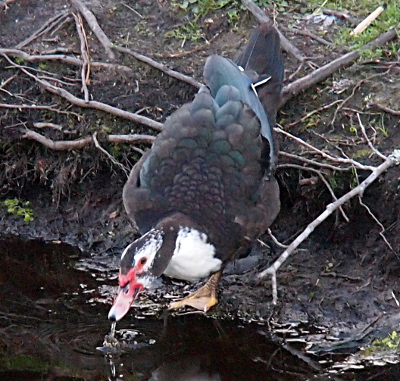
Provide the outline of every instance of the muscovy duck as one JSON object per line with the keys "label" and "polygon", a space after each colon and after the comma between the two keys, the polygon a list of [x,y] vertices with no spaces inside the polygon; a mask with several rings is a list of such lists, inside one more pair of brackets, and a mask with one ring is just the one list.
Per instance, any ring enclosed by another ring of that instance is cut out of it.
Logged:
{"label": "muscovy duck", "polygon": [[277,150],[272,128],[275,124],[276,112],[283,80],[283,63],[278,34],[272,25],[262,25],[253,34],[247,46],[236,62],[217,55],[209,56],[204,67],[204,79],[207,86],[202,86],[194,100],[178,109],[166,120],[163,131],[159,134],[152,147],[133,168],[123,190],[123,202],[129,217],[143,235],[127,247],[122,254],[119,277],[119,292],[108,316],[111,321],[118,321],[125,315],[140,292],[163,274],[170,277],[190,281],[211,277],[204,286],[181,301],[170,304],[171,309],[187,305],[205,311],[217,303],[217,288],[225,264],[247,249],[272,224],[280,209],[279,188],[273,174]]}

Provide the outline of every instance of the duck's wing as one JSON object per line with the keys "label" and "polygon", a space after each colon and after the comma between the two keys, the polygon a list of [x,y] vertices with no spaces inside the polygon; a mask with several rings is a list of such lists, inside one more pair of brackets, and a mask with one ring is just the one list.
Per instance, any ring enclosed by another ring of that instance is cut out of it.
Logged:
{"label": "duck's wing", "polygon": [[123,203],[127,214],[136,229],[143,234],[143,225],[138,223],[137,218],[151,210],[153,206],[153,203],[150,190],[147,188],[141,186],[140,173],[144,163],[149,155],[151,154],[151,150],[149,150],[144,153],[139,161],[134,165],[124,186],[123,191]]}

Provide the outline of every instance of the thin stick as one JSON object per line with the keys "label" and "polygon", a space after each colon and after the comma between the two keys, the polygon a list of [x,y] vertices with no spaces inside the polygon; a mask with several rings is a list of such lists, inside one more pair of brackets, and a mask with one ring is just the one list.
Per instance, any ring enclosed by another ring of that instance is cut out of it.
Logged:
{"label": "thin stick", "polygon": [[[74,140],[65,140],[55,141],[46,137],[43,135],[29,129],[25,129],[21,139],[27,139],[36,141],[41,144],[50,149],[57,151],[61,151],[76,150],[81,149],[86,146],[93,142],[92,136],[88,136]],[[105,139],[112,143],[145,144],[151,145],[156,137],[149,135],[131,134],[129,135],[104,135],[104,139]]]}
{"label": "thin stick", "polygon": [[382,238],[386,244],[392,252],[395,252],[393,248],[384,235],[385,230],[386,231],[383,225],[378,219],[372,212],[368,206],[362,202],[362,199],[360,195],[359,197],[359,201],[361,206],[362,206],[366,209],[368,213],[372,218],[378,225],[381,229],[380,233],[379,234]]}
{"label": "thin stick", "polygon": [[283,30],[297,34],[303,35],[311,38],[325,45],[331,46],[334,44],[333,43],[326,40],[305,29],[301,29],[285,27],[282,27]]}
{"label": "thin stick", "polygon": [[282,156],[297,160],[305,163],[313,165],[318,167],[325,168],[329,169],[333,171],[348,171],[353,167],[348,167],[344,168],[336,166],[331,165],[326,163],[318,162],[314,160],[309,159],[293,154],[288,153],[283,151],[279,151],[279,156]]}
{"label": "thin stick", "polygon": [[361,120],[359,112],[358,114],[357,112],[357,116],[360,128],[365,139],[368,145],[371,149],[374,152],[381,158],[385,160],[387,158],[378,150],[377,150],[368,137],[364,126]]}
{"label": "thin stick", "polygon": [[46,122],[34,122],[33,125],[34,127],[39,129],[44,128],[52,128],[57,130],[62,131],[62,126],[57,124]]}
{"label": "thin stick", "polygon": [[113,48],[121,52],[131,55],[137,59],[159,70],[172,77],[188,83],[197,88],[201,88],[202,84],[193,78],[184,74],[177,72],[158,62],[146,56],[136,52],[130,49],[122,47],[117,45],[113,45]]}
{"label": "thin stick", "polygon": [[90,62],[86,34],[84,30],[81,16],[73,14],[75,21],[76,27],[80,40],[80,47],[83,63],[81,67],[81,75],[82,91],[84,94],[84,98],[87,103],[89,100],[89,92],[87,86],[89,82],[90,72]]}
{"label": "thin stick", "polygon": [[[13,57],[20,58],[26,61],[31,62],[35,62],[54,61],[61,62],[79,67],[83,64],[82,60],[75,57],[69,56],[62,54],[33,55],[31,55],[23,51],[15,49],[6,49],[0,48],[0,54],[3,55],[5,54]],[[91,66],[94,67],[108,68],[122,70],[126,72],[132,72],[133,69],[123,65],[113,64],[114,63],[96,62],[91,61]]]}
{"label": "thin stick", "polygon": [[37,38],[49,31],[61,21],[62,21],[68,17],[68,12],[62,12],[51,18],[40,28],[36,31],[29,37],[15,46],[16,49],[20,49],[36,39]]}
{"label": "thin stick", "polygon": [[323,157],[331,161],[354,165],[356,167],[364,170],[368,170],[372,171],[375,170],[375,167],[371,166],[364,165],[352,159],[336,157],[334,157],[324,152],[313,146],[301,139],[289,133],[278,127],[275,127],[274,130],[275,131],[282,134],[287,136],[303,145],[317,153]]}
{"label": "thin stick", "polygon": [[71,115],[73,115],[79,119],[81,119],[82,115],[69,111],[65,111],[57,109],[53,107],[48,106],[36,105],[29,105],[23,104],[19,105],[17,104],[0,104],[0,108],[13,109],[30,109],[43,110],[47,110],[62,114]]}
{"label": "thin stick", "polygon": [[357,35],[361,33],[384,11],[384,7],[380,6],[366,18],[360,23],[357,26],[350,34],[351,35]]}
{"label": "thin stick", "polygon": [[316,113],[318,113],[331,107],[338,103],[342,102],[343,101],[339,99],[340,100],[336,100],[331,103],[327,105],[325,105],[318,109],[310,112],[299,120],[294,122],[287,125],[287,127],[291,127],[299,123],[304,121]]}
{"label": "thin stick", "polygon": [[167,55],[168,58],[179,58],[195,53],[195,52],[203,50],[210,46],[210,45],[220,34],[221,33],[216,33],[213,37],[204,44],[199,46],[196,46],[193,50],[177,53]]}
{"label": "thin stick", "polygon": [[400,116],[400,110],[394,110],[387,107],[378,103],[374,103],[373,106],[375,106],[388,113],[398,116]]}
{"label": "thin stick", "polygon": [[259,280],[271,274],[272,279],[272,284],[273,304],[277,304],[277,284],[276,273],[279,268],[292,253],[314,230],[318,226],[340,206],[352,198],[357,195],[362,195],[367,187],[372,183],[384,172],[393,165],[398,165],[400,162],[400,150],[395,150],[380,166],[376,167],[370,175],[361,183],[336,201],[326,206],[326,210],[307,226],[306,228],[289,246],[272,265],[258,275]]}
{"label": "thin stick", "polygon": [[124,172],[127,178],[129,175],[129,170],[124,165],[119,162],[101,146],[97,139],[97,130],[92,136],[93,141],[96,147],[97,148],[102,152],[109,158],[111,162],[121,168]]}
{"label": "thin stick", "polygon": [[108,56],[111,60],[115,60],[115,56],[111,48],[111,42],[98,23],[96,18],[92,12],[79,0],[70,0],[72,5],[83,15],[87,22],[89,26],[92,30],[100,42],[103,46]]}
{"label": "thin stick", "polygon": [[[285,167],[292,168],[296,168],[296,169],[309,171],[317,174],[321,179],[327,188],[333,199],[334,201],[338,200],[332,188],[321,172],[313,168],[302,166],[294,164],[289,163],[285,164],[282,164],[277,167],[283,168]],[[339,206],[339,209],[343,217],[346,221],[347,222],[349,222],[349,219],[341,206]]]}

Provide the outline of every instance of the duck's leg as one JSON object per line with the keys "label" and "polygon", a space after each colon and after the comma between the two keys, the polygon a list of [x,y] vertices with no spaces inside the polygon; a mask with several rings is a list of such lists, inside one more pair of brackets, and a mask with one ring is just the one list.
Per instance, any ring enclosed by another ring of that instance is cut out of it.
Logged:
{"label": "duck's leg", "polygon": [[218,303],[217,294],[220,278],[221,280],[222,272],[220,271],[211,276],[205,285],[196,291],[192,293],[182,300],[177,302],[174,302],[169,305],[169,309],[177,309],[184,306],[190,306],[194,308],[202,311],[207,312],[210,308]]}

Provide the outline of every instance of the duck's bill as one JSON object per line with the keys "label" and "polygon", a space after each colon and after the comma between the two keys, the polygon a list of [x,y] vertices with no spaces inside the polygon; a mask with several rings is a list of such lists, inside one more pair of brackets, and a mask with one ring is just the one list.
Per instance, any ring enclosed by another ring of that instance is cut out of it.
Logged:
{"label": "duck's bill", "polygon": [[137,285],[131,288],[129,282],[127,285],[119,289],[119,292],[108,315],[108,319],[114,322],[118,321],[124,317],[129,310],[130,306],[137,297],[142,288],[141,286]]}

